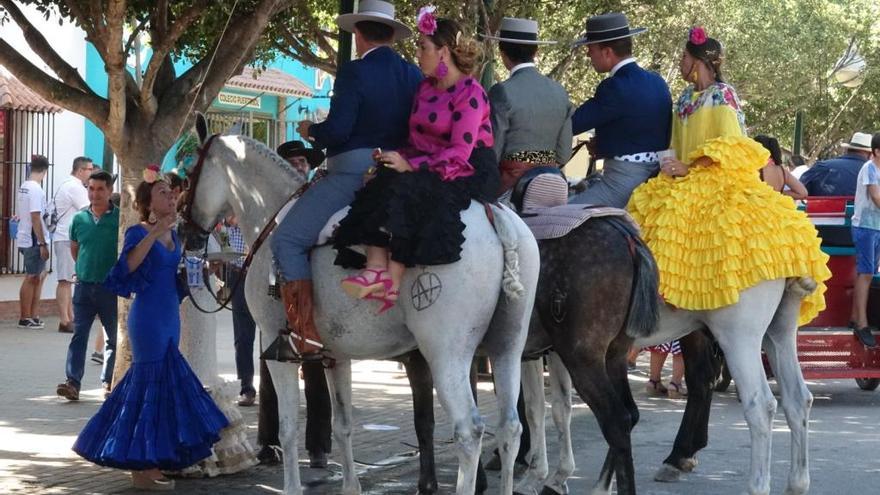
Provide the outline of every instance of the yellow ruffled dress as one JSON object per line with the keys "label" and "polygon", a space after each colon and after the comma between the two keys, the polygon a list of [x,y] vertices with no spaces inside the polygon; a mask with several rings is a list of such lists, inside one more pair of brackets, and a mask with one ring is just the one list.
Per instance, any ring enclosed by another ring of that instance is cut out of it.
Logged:
{"label": "yellow ruffled dress", "polygon": [[769,154],[760,144],[745,136],[743,115],[733,87],[719,82],[703,91],[686,90],[677,104],[673,117],[672,146],[681,162],[690,163],[703,156],[713,159],[711,165],[690,167],[688,175],[674,179],[664,174],[652,179],[634,191],[627,208],[638,223],[659,267],[661,293],[668,303],[680,308],[692,310],[710,310],[736,303],[740,292],[761,282],[781,278],[808,276],[819,282],[819,288],[802,302],[798,324],[809,323],[824,307],[825,282],[831,275],[827,267],[828,256],[822,252],[816,230],[804,213],[797,210],[792,198],[781,194],[760,180],[759,169],[766,164]]}

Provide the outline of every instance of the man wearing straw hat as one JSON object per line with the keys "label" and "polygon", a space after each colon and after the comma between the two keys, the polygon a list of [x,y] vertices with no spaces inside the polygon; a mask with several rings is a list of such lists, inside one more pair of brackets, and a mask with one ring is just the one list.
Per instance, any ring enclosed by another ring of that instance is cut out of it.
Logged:
{"label": "man wearing straw hat", "polygon": [[611,73],[597,87],[595,95],[577,109],[572,118],[573,133],[579,134],[595,128],[595,136],[591,152],[597,158],[603,159],[603,174],[585,191],[575,196],[571,202],[575,203],[625,207],[633,190],[659,171],[658,152],[667,149],[670,141],[672,100],[667,84],[659,75],[641,68],[632,56],[632,37],[645,32],[644,28],[631,29],[625,14],[611,13],[591,17],[586,21],[586,34],[574,43],[579,46],[586,45],[592,66],[600,73]]}
{"label": "man wearing straw hat", "polygon": [[845,154],[836,158],[818,162],[801,176],[800,181],[807,188],[809,196],[854,196],[857,188],[857,178],[862,167],[871,157],[871,134],[860,132],[855,132],[849,142],[841,145],[845,149]]}
{"label": "man wearing straw hat", "polygon": [[546,165],[563,166],[571,156],[572,137],[571,118],[573,109],[566,91],[559,83],[541,74],[535,66],[534,60],[539,46],[556,42],[538,40],[538,23],[532,19],[503,18],[498,34],[486,38],[498,41],[502,60],[510,74],[507,80],[492,86],[489,92],[495,151],[500,161],[501,181],[501,193],[510,190],[523,173],[534,166]]}
{"label": "man wearing straw hat", "polygon": [[287,313],[289,328],[301,339],[295,340],[303,361],[322,360],[324,350],[315,327],[312,311],[312,283],[308,255],[324,225],[335,212],[351,203],[355,192],[362,186],[363,175],[373,163],[371,156],[375,148],[394,149],[404,144],[407,138],[408,120],[415,91],[422,77],[420,69],[405,60],[390,47],[393,42],[410,36],[412,32],[406,25],[396,20],[394,5],[380,0],[361,0],[356,13],[339,15],[336,21],[339,28],[353,33],[358,59],[340,66],[337,73],[328,118],[322,123],[303,121],[298,124],[298,132],[302,138],[312,142],[315,149],[327,149],[327,176],[313,184],[294,205],[273,234],[271,247],[280,272],[282,297]]}

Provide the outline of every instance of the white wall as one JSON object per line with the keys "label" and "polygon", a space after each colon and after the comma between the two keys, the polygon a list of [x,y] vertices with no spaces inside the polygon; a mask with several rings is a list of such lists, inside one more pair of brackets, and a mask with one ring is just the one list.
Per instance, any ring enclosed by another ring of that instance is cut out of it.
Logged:
{"label": "white wall", "polygon": [[[51,17],[47,20],[33,8],[19,4],[26,16],[45,37],[62,58],[77,69],[85,80],[86,44],[83,31],[67,21],[59,27],[58,17]],[[64,111],[55,115],[54,163],[52,184],[56,187],[69,175],[73,159],[84,154],[84,117],[69,111]],[[53,74],[50,68],[30,50],[17,24],[11,21],[2,26],[2,38],[34,64],[49,74]],[[18,277],[0,277],[0,301],[18,300]],[[49,275],[43,289],[43,298],[54,298],[56,282],[54,275]],[[54,191],[45,191],[50,198]],[[91,157],[100,161],[100,157]]]}

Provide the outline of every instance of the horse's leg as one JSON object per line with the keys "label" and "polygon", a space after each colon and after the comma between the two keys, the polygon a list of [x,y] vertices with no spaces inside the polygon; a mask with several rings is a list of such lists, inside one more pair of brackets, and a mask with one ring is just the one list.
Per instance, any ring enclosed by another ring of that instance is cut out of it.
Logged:
{"label": "horse's leg", "polygon": [[755,311],[749,306],[766,306],[767,302],[761,302],[754,299],[747,301],[743,292],[739,304],[711,312],[722,316],[710,319],[707,323],[723,350],[742,403],[751,438],[751,455],[749,485],[749,495],[767,495],[770,491],[770,456],[772,444],[772,421],[776,411],[777,404],[767,382],[761,357],[761,342],[772,315],[766,316]]}
{"label": "horse's leg", "polygon": [[[485,470],[480,457],[477,457],[477,470],[475,486],[475,494],[479,495],[484,493],[488,488],[488,481]],[[469,377],[471,392],[474,399],[474,403],[478,406],[478,391],[477,387],[478,381],[478,364],[476,356],[472,361]]]}
{"label": "horse's leg", "polygon": [[434,433],[435,421],[433,407],[433,381],[430,369],[422,354],[417,351],[412,351],[403,361],[413,394],[414,423],[419,447],[419,454],[420,470],[417,495],[425,495],[437,493],[438,488],[436,474],[434,454]]}
{"label": "horse's leg", "polygon": [[338,359],[333,368],[325,370],[333,406],[333,435],[337,442],[342,459],[343,473],[343,483],[342,494],[347,495],[361,494],[361,487],[355,469],[352,448],[352,396],[351,373],[351,361],[346,359]]}
{"label": "horse's leg", "polygon": [[537,487],[541,485],[548,474],[547,451],[545,433],[545,403],[542,359],[535,359],[522,362],[522,391],[526,409],[526,417],[531,433],[531,448],[528,454],[529,462],[528,470],[522,480],[518,483],[514,493],[524,495],[537,493]]}
{"label": "horse's leg", "polygon": [[[634,472],[631,447],[630,432],[632,422],[629,410],[615,389],[607,372],[604,361],[605,349],[599,349],[598,342],[584,343],[576,349],[555,347],[568,369],[575,389],[588,405],[596,418],[605,439],[608,444],[613,461],[618,487],[618,495],[635,495]],[[591,492],[595,495],[610,495],[610,483],[604,486],[597,484]],[[625,364],[625,354],[622,356]]]}
{"label": "horse's leg", "polygon": [[714,356],[712,341],[704,331],[697,330],[679,339],[685,366],[685,378],[688,390],[687,403],[673,447],[672,451],[654,477],[655,481],[668,482],[678,481],[682,472],[690,472],[697,466],[696,453],[708,444],[708,426],[714,380],[717,374],[718,359]]}
{"label": "horse's leg", "polygon": [[498,410],[498,425],[496,431],[496,436],[498,443],[498,450],[502,466],[500,476],[500,493],[509,494],[513,492],[513,473],[515,458],[519,450],[520,436],[522,428],[516,408],[520,390],[521,378],[521,347],[519,352],[502,352],[491,357]]}
{"label": "horse's leg", "polygon": [[575,467],[571,431],[572,400],[571,396],[572,384],[569,373],[561,359],[555,352],[550,352],[548,356],[553,421],[557,430],[559,442],[559,456],[558,465],[555,472],[547,481],[541,495],[552,495],[556,493],[568,494],[567,479],[573,474]]}
{"label": "horse's leg", "polygon": [[422,346],[422,352],[430,366],[438,397],[452,424],[458,453],[459,466],[456,489],[457,495],[472,495],[475,490],[476,471],[480,453],[484,424],[475,403],[469,384],[469,371],[471,366],[472,356],[465,353],[450,354],[448,349]]}
{"label": "horse's leg", "polygon": [[[628,366],[626,362],[626,357],[633,341],[625,336],[618,336],[612,343],[607,352],[605,358],[606,371],[611,382],[630,415],[630,423],[628,432],[632,431],[639,418],[638,408],[633,398],[629,384],[628,371]],[[620,468],[619,460],[611,449],[609,449],[599,478],[594,486],[594,493],[605,493],[611,491],[612,477]]]}
{"label": "horse's leg", "polygon": [[785,495],[800,495],[808,492],[810,484],[808,456],[808,421],[813,398],[805,383],[797,357],[797,321],[802,295],[791,292],[786,292],[764,340],[766,352],[780,388],[782,399],[782,405],[791,434],[791,468]]}
{"label": "horse's leg", "polygon": [[278,402],[279,438],[283,452],[284,481],[283,494],[288,495],[298,495],[302,493],[298,461],[298,417],[299,395],[298,365],[269,360],[265,362],[267,363],[276,392]]}

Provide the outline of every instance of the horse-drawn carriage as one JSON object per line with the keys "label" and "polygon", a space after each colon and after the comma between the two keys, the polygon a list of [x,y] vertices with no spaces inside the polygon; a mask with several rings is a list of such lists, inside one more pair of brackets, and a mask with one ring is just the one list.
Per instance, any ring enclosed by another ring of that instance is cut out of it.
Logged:
{"label": "horse-drawn carriage", "polygon": [[[822,250],[830,256],[829,265],[833,277],[827,281],[826,309],[798,332],[798,356],[804,376],[808,379],[830,379],[853,378],[861,389],[874,391],[880,384],[880,349],[867,349],[848,327],[852,302],[854,282],[856,277],[855,252],[850,232],[850,218],[853,212],[852,197],[809,197],[806,201],[805,211],[816,226],[822,241]],[[869,324],[874,327],[880,326],[880,276],[875,276],[871,289],[868,306]]]}

